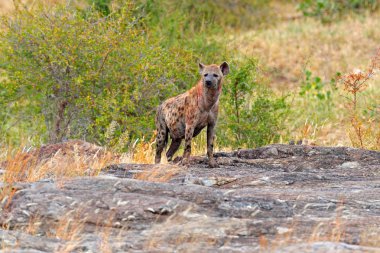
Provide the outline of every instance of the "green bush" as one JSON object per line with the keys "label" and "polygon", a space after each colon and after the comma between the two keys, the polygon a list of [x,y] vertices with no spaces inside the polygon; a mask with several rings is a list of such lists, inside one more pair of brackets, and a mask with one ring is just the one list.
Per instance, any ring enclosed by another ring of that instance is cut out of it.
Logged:
{"label": "green bush", "polygon": [[[134,5],[127,3],[105,18],[103,14],[93,9],[79,10],[69,5],[56,7],[48,12],[41,7],[31,13],[20,8],[14,17],[3,19],[4,32],[1,38],[0,54],[7,77],[0,83],[0,90],[2,94],[0,103],[8,109],[1,117],[5,119],[8,127],[13,126],[26,131],[26,135],[41,135],[43,141],[56,142],[68,138],[82,138],[104,144],[108,141],[104,134],[114,120],[119,128],[114,131],[114,139],[126,132],[131,136],[151,135],[154,116],[154,108],[164,99],[188,87],[188,80],[193,80],[194,71],[187,66],[194,61],[191,55],[183,50],[173,48],[167,49],[160,46],[156,38],[148,36],[141,23],[143,21],[134,16]],[[11,115],[17,115],[16,119]]]}
{"label": "green bush", "polygon": [[155,108],[166,99],[183,92],[195,84],[198,79],[197,62],[216,63],[226,60],[231,62],[232,71],[225,84],[222,99],[220,122],[218,129],[219,145],[233,147],[254,147],[277,141],[287,109],[285,98],[277,98],[261,83],[256,60],[233,61],[240,56],[226,47],[228,41],[224,33],[228,27],[249,27],[248,21],[260,16],[249,17],[253,13],[258,13],[258,6],[267,7],[269,2],[258,0],[207,2],[202,1],[146,0],[133,1],[109,0],[88,0],[91,6],[81,9],[69,4],[55,6],[48,10],[43,5],[29,11],[19,7],[13,16],[3,19],[0,43],[0,66],[2,70],[0,80],[0,106],[5,109],[0,111],[0,129],[3,133],[0,141],[9,140],[17,144],[21,141],[20,136],[28,136],[33,143],[57,142],[71,138],[79,138],[124,151],[138,139],[150,139],[153,133]]}
{"label": "green bush", "polygon": [[221,146],[238,147],[255,147],[260,146],[278,141],[280,137],[280,132],[283,127],[282,123],[286,115],[288,107],[285,100],[285,97],[277,98],[262,84],[257,82],[260,78],[258,71],[258,67],[257,60],[247,60],[242,63],[236,63],[232,64],[231,75],[228,79],[229,80],[223,87],[222,106],[222,111],[219,123],[218,142]]}

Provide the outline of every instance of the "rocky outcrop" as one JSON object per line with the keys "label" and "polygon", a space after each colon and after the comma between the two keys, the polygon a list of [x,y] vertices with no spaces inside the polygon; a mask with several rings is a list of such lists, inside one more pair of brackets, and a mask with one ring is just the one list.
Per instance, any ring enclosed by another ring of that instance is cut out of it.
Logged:
{"label": "rocky outcrop", "polygon": [[[5,250],[11,248],[13,252],[52,252],[56,251],[79,252],[137,252],[216,252],[252,252],[260,250],[274,252],[380,252],[380,152],[341,147],[320,147],[297,145],[272,145],[263,148],[230,152],[221,152],[216,154],[220,168],[207,169],[207,160],[203,157],[194,157],[189,169],[170,165],[116,164],[105,168],[100,176],[75,178],[63,181],[46,180],[33,183],[24,183],[13,185],[14,196],[1,202],[0,223],[4,229],[0,231],[0,243]],[[144,175],[157,175],[157,179],[166,174],[171,174],[166,182],[148,182],[155,179]]]}

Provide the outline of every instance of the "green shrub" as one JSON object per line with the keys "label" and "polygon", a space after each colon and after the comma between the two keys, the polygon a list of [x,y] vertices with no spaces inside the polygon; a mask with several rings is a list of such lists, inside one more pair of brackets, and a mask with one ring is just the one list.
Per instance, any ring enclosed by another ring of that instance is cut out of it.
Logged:
{"label": "green shrub", "polygon": [[212,63],[226,61],[232,62],[232,74],[227,79],[222,98],[220,125],[218,129],[219,145],[237,147],[245,146],[252,147],[267,144],[278,140],[287,108],[284,98],[276,98],[259,80],[256,60],[232,61],[240,56],[236,52],[226,49],[227,41],[224,32],[229,27],[249,27],[248,20],[256,20],[259,16],[249,17],[253,13],[258,13],[259,6],[267,7],[269,2],[258,0],[232,1],[228,0],[219,2],[159,0],[134,1],[108,0],[88,0],[91,6],[81,9],[70,4],[54,6],[48,10],[41,6],[28,11],[20,7],[13,16],[3,19],[0,43],[0,66],[3,70],[0,79],[0,106],[5,109],[0,111],[0,130],[4,133],[0,138],[20,143],[20,136],[31,137],[30,141],[36,143],[56,142],[71,138],[79,138],[124,151],[138,139],[151,139],[154,128],[155,107],[168,98],[183,92],[195,84],[198,78],[197,62]]}
{"label": "green shrub", "polygon": [[256,147],[278,141],[280,137],[280,132],[283,127],[282,123],[286,115],[288,107],[285,100],[285,97],[277,98],[263,84],[257,83],[260,78],[258,71],[258,65],[256,60],[248,60],[240,64],[236,63],[232,64],[231,74],[228,78],[229,81],[223,86],[222,106],[222,111],[219,123],[218,134],[218,141],[219,145],[233,147]]}
{"label": "green shrub", "polygon": [[26,131],[28,135],[34,135],[27,129],[42,129],[36,133],[41,134],[43,141],[57,142],[67,138],[83,138],[103,144],[111,141],[104,136],[111,122],[116,121],[118,127],[114,132],[114,139],[126,132],[132,137],[152,134],[155,107],[164,99],[188,87],[188,81],[192,80],[196,67],[194,63],[194,71],[188,66],[194,61],[190,53],[179,49],[167,49],[160,46],[156,38],[148,36],[141,23],[143,21],[134,16],[134,4],[126,3],[106,17],[92,8],[84,11],[76,9],[70,5],[55,7],[48,11],[41,7],[30,13],[22,8],[13,17],[3,20],[4,32],[1,38],[0,54],[7,77],[1,83],[0,92],[4,94],[0,99],[0,103],[8,109],[7,115],[2,114],[8,122],[8,126],[13,126]]}

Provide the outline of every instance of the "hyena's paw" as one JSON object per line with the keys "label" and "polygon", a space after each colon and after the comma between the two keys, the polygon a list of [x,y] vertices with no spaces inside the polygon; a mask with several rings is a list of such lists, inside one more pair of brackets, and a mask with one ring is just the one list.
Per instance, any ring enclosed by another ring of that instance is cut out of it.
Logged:
{"label": "hyena's paw", "polygon": [[209,168],[219,168],[219,166],[217,162],[216,163],[215,159],[210,159],[209,162]]}
{"label": "hyena's paw", "polygon": [[190,158],[182,158],[179,164],[181,166],[185,167],[189,167],[190,164],[189,159]]}
{"label": "hyena's paw", "polygon": [[176,157],[170,161],[168,162],[171,164],[179,165],[180,164],[182,160],[182,156],[178,156]]}

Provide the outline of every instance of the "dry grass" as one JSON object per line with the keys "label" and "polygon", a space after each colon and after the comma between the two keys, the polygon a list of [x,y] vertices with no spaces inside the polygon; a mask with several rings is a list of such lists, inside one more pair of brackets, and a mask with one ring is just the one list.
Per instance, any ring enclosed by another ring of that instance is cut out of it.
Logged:
{"label": "dry grass", "polygon": [[137,140],[135,145],[133,145],[130,156],[131,158],[131,162],[136,163],[141,163],[148,164],[153,163],[154,159],[155,151],[155,139],[156,133],[154,133],[152,137],[149,141],[145,141],[144,138],[141,141]]}
{"label": "dry grass", "polygon": [[268,73],[272,81],[272,86],[280,90],[286,90],[292,87],[296,87],[303,78],[305,68],[309,69],[318,76],[329,78],[333,77],[336,72],[347,72],[355,68],[359,68],[367,65],[369,59],[371,59],[376,50],[379,46],[380,36],[380,31],[376,28],[380,26],[380,12],[370,16],[362,17],[348,17],[345,19],[325,26],[315,19],[297,19],[279,23],[270,29],[251,31],[235,37],[230,44],[230,46],[236,48],[245,55],[259,58],[264,65],[268,67]]}
{"label": "dry grass", "polygon": [[375,150],[380,150],[380,122],[376,122],[371,119],[361,118],[356,116],[351,117],[351,127],[347,131],[350,139],[353,146],[356,147]]}
{"label": "dry grass", "polygon": [[[59,152],[50,153],[59,147],[54,146],[47,149],[45,153],[50,159],[39,160],[37,156],[18,151],[8,156],[14,159],[9,159],[7,168],[11,169],[11,173],[6,173],[5,182],[34,181],[43,176],[66,177],[81,175],[85,172],[88,165],[102,167],[109,161],[115,162],[115,160],[109,160],[99,155],[100,151],[94,146],[77,143],[75,148],[60,147]],[[148,251],[164,246],[166,242],[186,252],[186,245],[196,243],[202,247],[211,247],[225,238],[224,234],[233,229],[244,226],[239,220],[233,219],[229,222],[225,223],[219,228],[216,221],[211,220],[206,216],[202,216],[195,219],[190,213],[191,209],[184,212],[184,216],[172,216],[166,222],[155,225],[150,232],[150,238],[145,246]],[[84,226],[84,210],[79,208],[74,212],[64,215],[52,225],[47,236],[51,238],[57,238],[67,241],[66,245],[58,252],[72,252],[81,240],[81,236]],[[305,235],[300,241],[313,242],[323,241],[338,242],[343,241],[346,236],[346,226],[342,217],[343,203],[337,209],[335,218],[332,222],[316,224],[310,235]],[[260,249],[264,252],[271,252],[282,247],[297,243],[297,232],[297,224],[295,223],[289,227],[285,227],[283,232],[276,235],[275,239],[263,236],[259,238]],[[169,165],[157,165],[154,169],[145,171],[135,176],[135,179],[160,182],[167,182],[174,175],[180,171],[180,167]],[[109,240],[113,218],[111,215],[108,226],[99,226],[96,232],[102,239],[100,246],[102,252],[112,252],[111,242]],[[379,242],[377,236],[378,228],[368,229],[361,237],[361,245],[379,247]],[[42,225],[40,217],[36,216],[29,219],[29,225],[25,227],[24,232],[32,235],[37,234]],[[51,174],[54,167],[54,162],[61,162],[71,156],[72,166],[67,167],[68,171],[64,173],[58,170],[57,174]],[[7,197],[5,201],[9,204],[15,189],[8,187],[6,192]],[[89,157],[94,158],[94,154],[100,157],[98,163],[89,162]],[[305,124],[304,135],[310,134],[312,127]],[[33,173],[32,169],[41,170],[41,173]],[[87,149],[87,154],[80,153]],[[145,147],[150,150],[149,145],[140,147]],[[224,245],[229,245],[227,240]],[[80,155],[81,159],[75,158]],[[24,170],[19,168],[29,168]],[[202,219],[201,224],[198,219]],[[44,165],[41,161],[45,161]],[[96,171],[92,175],[96,175]],[[195,252],[189,249],[190,252]]]}
{"label": "dry grass", "polygon": [[[54,252],[61,253],[76,252],[80,243],[83,241],[83,233],[85,226],[86,218],[85,211],[83,208],[79,208],[65,214],[56,221],[47,224],[40,221],[44,219],[38,216],[30,217],[28,225],[22,228],[21,231],[31,235],[39,235],[42,231],[45,237],[62,240],[63,245]],[[112,222],[115,216],[111,215],[105,222],[105,225],[101,226],[97,224],[95,228],[94,234],[98,235],[101,239],[99,243],[99,251],[105,253],[112,252],[112,248],[109,241],[110,235],[112,228]],[[45,229],[47,225],[49,226],[49,229]]]}
{"label": "dry grass", "polygon": [[86,176],[95,176],[99,174],[101,169],[111,164],[119,163],[121,159],[120,155],[115,154],[95,145],[80,141],[70,141],[66,143],[47,145],[35,150],[27,152],[24,148],[15,148],[3,147],[0,152],[2,154],[0,158],[0,168],[4,169],[3,175],[0,175],[0,181],[4,184],[0,192],[0,201],[7,201],[5,208],[8,206],[15,192],[14,185],[19,182],[34,182],[39,180],[48,178],[53,179],[58,185],[71,177]]}
{"label": "dry grass", "polygon": [[153,169],[147,170],[144,171],[135,175],[134,178],[140,180],[146,181],[161,182],[167,182],[173,177],[179,173],[182,170],[180,166],[165,164],[167,165],[157,164]]}
{"label": "dry grass", "polygon": [[[318,76],[327,81],[334,77],[337,72],[349,73],[354,69],[365,69],[379,47],[380,35],[380,11],[371,14],[347,16],[341,20],[328,24],[321,24],[319,20],[311,18],[303,18],[287,19],[266,29],[251,31],[232,35],[229,46],[239,51],[242,55],[260,59],[264,73],[270,81],[270,86],[280,93],[292,93],[290,101],[293,110],[287,121],[287,128],[283,133],[284,137],[288,135],[289,139],[309,138],[318,145],[341,146],[349,146],[356,145],[351,142],[349,127],[350,114],[345,105],[347,101],[342,87],[332,95],[333,108],[328,108],[324,101],[312,101],[307,97],[298,96],[300,86],[305,77],[304,70],[310,70],[314,76]],[[376,77],[371,79],[366,90],[362,93],[359,99],[359,108],[366,109],[371,104],[378,104],[380,93],[380,78]],[[289,12],[296,17],[295,3],[285,4]],[[275,2],[275,5],[282,6],[282,2]],[[372,122],[372,127],[379,123]]]}
{"label": "dry grass", "polygon": [[47,145],[33,151],[27,152],[19,148],[12,151],[7,150],[7,154],[6,161],[1,163],[5,169],[3,177],[3,182],[10,184],[14,182],[33,182],[45,178],[62,179],[79,176],[97,176],[101,169],[112,163],[117,163],[121,157],[100,147],[81,141],[70,141],[65,143]]}
{"label": "dry grass", "polygon": [[335,210],[335,218],[329,221],[321,222],[317,223],[311,230],[311,234],[305,234],[304,227],[302,230],[298,229],[298,223],[294,221],[291,225],[282,228],[283,231],[278,231],[274,239],[269,239],[263,235],[259,237],[260,250],[263,252],[275,252],[279,249],[288,246],[301,243],[330,242],[346,242],[352,240],[359,240],[359,245],[367,247],[380,247],[380,242],[378,236],[377,236],[380,231],[377,226],[369,227],[357,237],[353,234],[351,235],[347,234],[347,229],[346,221],[343,217],[343,212],[345,209],[344,202],[342,199]]}

